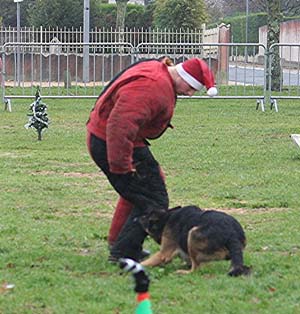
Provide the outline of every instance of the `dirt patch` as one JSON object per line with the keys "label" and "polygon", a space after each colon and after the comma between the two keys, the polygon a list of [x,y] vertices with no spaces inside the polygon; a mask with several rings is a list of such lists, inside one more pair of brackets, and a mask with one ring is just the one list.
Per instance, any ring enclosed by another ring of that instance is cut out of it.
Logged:
{"label": "dirt patch", "polygon": [[264,213],[277,212],[281,212],[287,209],[283,208],[257,208],[253,209],[239,208],[224,208],[220,209],[211,208],[205,210],[215,210],[227,213],[228,214],[257,214]]}
{"label": "dirt patch", "polygon": [[63,173],[63,176],[68,177],[89,178],[99,177],[100,175],[100,173],[89,173],[73,172],[69,172],[67,173]]}
{"label": "dirt patch", "polygon": [[[214,210],[226,213],[231,215],[235,215],[254,214],[254,215],[266,213],[281,212],[285,210],[286,209],[280,208],[268,208],[270,209],[264,208],[255,209],[233,208],[218,209],[214,208],[208,208],[204,210]],[[70,210],[69,212],[57,212],[53,215],[60,217],[67,216],[86,216],[110,220],[113,217],[115,201],[110,204],[112,208],[111,212],[96,210],[92,211],[88,213],[87,212],[75,211]]]}
{"label": "dirt patch", "polygon": [[105,175],[100,172],[96,173],[92,173],[74,172],[66,172],[48,171],[39,171],[35,172],[32,172],[31,175],[40,175],[45,176],[54,175],[58,175],[66,177],[81,178],[95,178],[104,177]]}
{"label": "dirt patch", "polygon": [[13,153],[9,152],[5,152],[0,154],[0,158],[26,158],[31,156],[31,154],[25,154]]}

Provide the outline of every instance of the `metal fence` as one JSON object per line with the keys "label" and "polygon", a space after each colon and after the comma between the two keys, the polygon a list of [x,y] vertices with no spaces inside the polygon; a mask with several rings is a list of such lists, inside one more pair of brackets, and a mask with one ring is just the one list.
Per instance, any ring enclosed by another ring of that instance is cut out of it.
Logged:
{"label": "metal fence", "polygon": [[[49,44],[28,43],[12,44],[8,43],[3,46],[2,57],[2,79],[5,83],[4,90],[8,89],[10,94],[5,92],[4,98],[31,98],[35,93],[36,87],[39,86],[43,97],[54,98],[71,98],[96,97],[100,92],[103,87],[114,75],[128,66],[133,62],[132,45],[127,43],[101,43],[93,44],[71,43],[61,44],[63,43]],[[88,46],[88,53],[84,61],[83,46]],[[88,67],[88,78],[84,78],[84,73],[85,67]]]}
{"label": "metal fence", "polygon": [[[219,29],[218,27],[211,29],[206,29],[204,23],[201,29],[170,29],[148,28],[126,28],[122,29],[104,28],[94,28],[89,31],[89,42],[96,43],[100,43],[109,42],[114,43],[119,41],[129,43],[134,46],[144,42],[158,42],[162,43],[171,42],[183,43],[187,42],[192,43],[209,42],[217,42]],[[20,28],[20,43],[83,43],[83,28],[46,28],[42,27],[24,27]],[[17,27],[0,27],[0,47],[7,43],[17,43]]]}
{"label": "metal fence", "polygon": [[[57,43],[44,44],[34,43],[6,43],[2,48],[1,54],[2,60],[2,69],[0,76],[3,99],[26,98],[31,98],[35,95],[36,87],[40,86],[43,98],[96,98],[107,83],[116,74],[134,62],[144,58],[158,58],[168,55],[176,64],[192,57],[204,58],[214,71],[219,92],[217,98],[248,99],[255,99],[258,107],[264,110],[266,101],[274,105],[276,110],[278,109],[276,99],[293,98],[300,99],[300,70],[299,45],[287,44],[274,45],[268,50],[261,44],[242,44],[230,43],[226,44],[214,43],[141,43],[135,46],[130,43],[107,42],[103,43],[89,43],[87,57],[83,53],[83,47],[88,44],[77,43]],[[271,70],[271,62],[274,50],[279,47],[283,49],[290,49],[293,59],[287,60],[282,60],[282,85],[280,92],[272,92],[266,80]],[[207,98],[205,91],[196,94],[193,98]],[[88,66],[88,78],[84,77],[84,68]],[[258,56],[256,51],[265,51]],[[295,54],[299,56],[295,61]]]}
{"label": "metal fence", "polygon": [[300,44],[288,43],[284,43],[282,44],[274,44],[270,47],[269,52],[270,57],[268,66],[269,74],[270,74],[273,59],[276,54],[280,56],[280,64],[279,83],[279,87],[275,92],[272,88],[272,82],[271,78],[268,82],[268,98],[270,99],[271,107],[274,107],[277,112],[278,110],[278,105],[277,101],[280,99],[300,99]]}

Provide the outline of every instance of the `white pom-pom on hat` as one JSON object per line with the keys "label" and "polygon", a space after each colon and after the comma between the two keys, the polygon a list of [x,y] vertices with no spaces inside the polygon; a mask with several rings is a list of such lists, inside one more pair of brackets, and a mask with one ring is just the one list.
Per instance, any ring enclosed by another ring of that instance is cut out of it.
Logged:
{"label": "white pom-pom on hat", "polygon": [[212,87],[207,90],[207,95],[211,97],[213,97],[217,95],[218,93],[218,91],[216,87]]}

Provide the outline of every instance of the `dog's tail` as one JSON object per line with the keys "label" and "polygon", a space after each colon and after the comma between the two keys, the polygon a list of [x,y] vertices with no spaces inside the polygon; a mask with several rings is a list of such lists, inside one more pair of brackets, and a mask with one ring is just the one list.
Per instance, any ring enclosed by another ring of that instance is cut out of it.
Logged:
{"label": "dog's tail", "polygon": [[231,268],[228,274],[230,276],[234,276],[234,277],[242,275],[250,275],[251,271],[251,267],[245,266],[243,260],[243,252],[244,244],[239,241],[231,241],[229,246],[228,244],[228,249],[230,254],[231,262]]}

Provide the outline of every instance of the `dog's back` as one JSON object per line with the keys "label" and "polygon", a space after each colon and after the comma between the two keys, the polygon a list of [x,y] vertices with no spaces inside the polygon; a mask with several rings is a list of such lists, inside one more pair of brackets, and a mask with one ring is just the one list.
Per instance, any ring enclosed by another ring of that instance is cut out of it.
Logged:
{"label": "dog's back", "polygon": [[236,276],[249,273],[250,269],[243,265],[243,250],[246,244],[246,239],[245,234],[241,225],[234,217],[222,212],[211,210],[202,210],[196,206],[185,206],[166,211],[164,215],[165,225],[162,234],[162,251],[164,251],[164,247],[170,247],[171,242],[173,247],[176,242],[178,250],[182,251],[190,257],[192,263],[192,267],[191,271],[199,267],[202,262],[206,262],[212,260],[231,259],[232,268],[228,275]]}
{"label": "dog's back", "polygon": [[187,242],[188,234],[193,227],[199,227],[203,236],[210,238],[211,244],[211,249],[213,250],[221,246],[226,246],[226,245],[230,239],[234,238],[245,246],[246,238],[243,229],[238,221],[234,217],[222,212],[211,210],[203,210],[196,206],[187,206],[179,208],[170,211],[168,220],[166,226],[177,240],[180,245],[181,249],[187,253]]}

